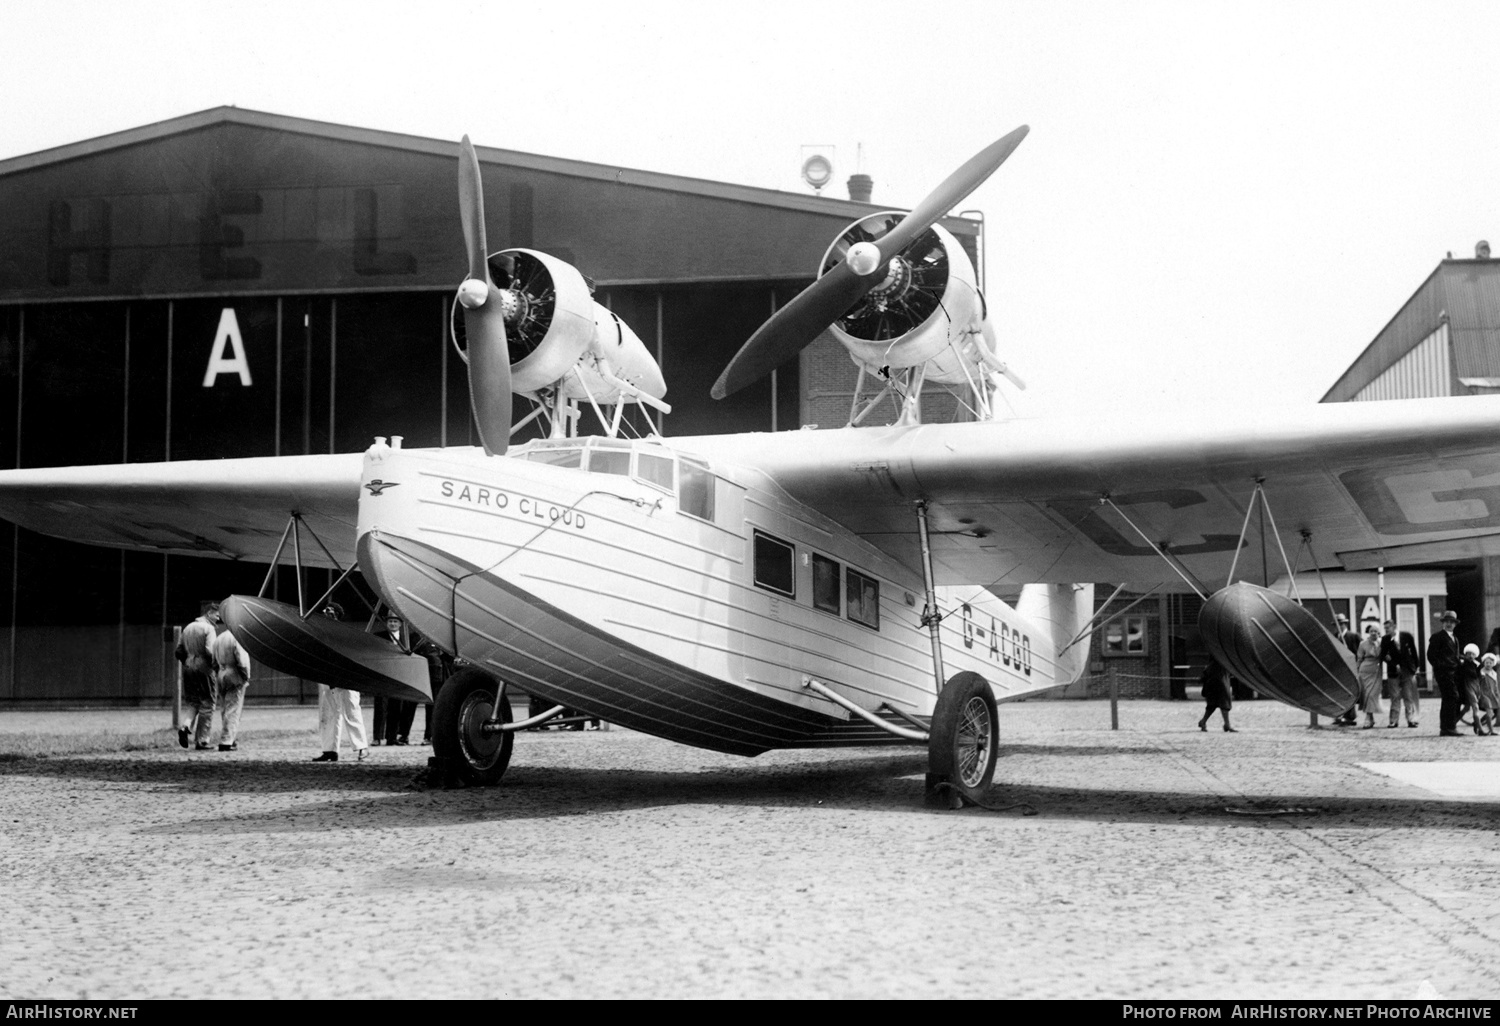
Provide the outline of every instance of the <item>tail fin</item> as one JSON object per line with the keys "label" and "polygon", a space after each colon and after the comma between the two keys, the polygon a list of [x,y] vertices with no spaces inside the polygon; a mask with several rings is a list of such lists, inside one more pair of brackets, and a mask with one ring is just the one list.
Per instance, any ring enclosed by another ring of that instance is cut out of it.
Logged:
{"label": "tail fin", "polygon": [[1059,684],[1071,684],[1080,679],[1086,668],[1089,646],[1086,641],[1080,641],[1063,651],[1093,616],[1094,586],[1090,584],[1026,584],[1023,588],[1015,609],[1036,625],[1050,627],[1056,679]]}

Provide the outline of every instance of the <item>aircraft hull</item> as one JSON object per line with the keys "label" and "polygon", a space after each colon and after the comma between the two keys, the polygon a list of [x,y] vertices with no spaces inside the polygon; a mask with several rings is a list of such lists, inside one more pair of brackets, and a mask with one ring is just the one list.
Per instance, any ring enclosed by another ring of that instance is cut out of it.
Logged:
{"label": "aircraft hull", "polygon": [[632,645],[506,580],[429,546],[378,531],[360,537],[360,563],[414,625],[497,677],[547,701],[581,710],[616,724],[691,745],[740,755],[755,755],[772,748],[897,743],[902,740],[859,720],[848,721],[772,699],[691,669],[650,650]]}

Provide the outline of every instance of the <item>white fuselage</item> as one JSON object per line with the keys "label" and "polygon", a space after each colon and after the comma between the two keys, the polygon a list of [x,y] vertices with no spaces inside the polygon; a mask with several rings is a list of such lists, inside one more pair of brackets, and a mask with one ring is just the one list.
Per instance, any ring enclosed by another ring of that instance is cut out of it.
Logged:
{"label": "white fuselage", "polygon": [[[530,443],[504,457],[486,458],[480,450],[374,450],[366,457],[358,527],[361,566],[404,617],[443,647],[530,693],[637,729],[707,748],[751,754],[774,747],[874,743],[897,740],[804,687],[813,678],[871,712],[886,706],[920,719],[931,715],[936,696],[930,637],[920,621],[924,601],[921,577],[789,496],[756,469],[721,465],[656,441],[627,442],[593,438]],[[945,672],[978,671],[1001,701],[1073,681],[1082,658],[1055,659],[1085,605],[1067,585],[1031,596],[1044,616],[1032,621],[979,588],[939,588]]]}

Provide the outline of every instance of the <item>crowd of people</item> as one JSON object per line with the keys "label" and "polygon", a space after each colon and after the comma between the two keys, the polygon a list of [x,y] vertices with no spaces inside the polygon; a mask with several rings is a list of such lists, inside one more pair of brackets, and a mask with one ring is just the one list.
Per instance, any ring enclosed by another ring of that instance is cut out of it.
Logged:
{"label": "crowd of people", "polygon": [[[1385,728],[1419,727],[1421,673],[1429,666],[1439,694],[1439,736],[1460,736],[1459,726],[1470,726],[1476,736],[1493,736],[1500,721],[1500,627],[1493,631],[1487,651],[1481,653],[1477,644],[1460,644],[1456,635],[1458,617],[1451,609],[1440,616],[1441,629],[1432,635],[1423,657],[1411,632],[1397,630],[1394,620],[1385,620],[1383,630],[1370,623],[1362,634],[1350,629],[1346,614],[1336,614],[1338,633],[1354,658],[1359,691],[1356,703],[1333,721],[1336,726],[1376,728],[1378,719],[1386,714],[1382,701],[1390,703]],[[1206,708],[1197,725],[1204,732],[1214,712],[1221,712],[1224,731],[1234,732],[1229,716],[1232,704],[1231,675],[1213,658],[1200,679]]]}

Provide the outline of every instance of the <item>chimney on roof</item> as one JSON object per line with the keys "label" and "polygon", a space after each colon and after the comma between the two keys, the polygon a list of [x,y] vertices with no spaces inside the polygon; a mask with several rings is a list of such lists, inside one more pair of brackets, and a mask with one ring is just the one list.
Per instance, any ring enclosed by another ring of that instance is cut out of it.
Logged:
{"label": "chimney on roof", "polygon": [[873,187],[873,179],[868,175],[860,173],[851,175],[847,182],[849,197],[851,201],[867,203],[871,202]]}
{"label": "chimney on roof", "polygon": [[1486,260],[1490,259],[1490,244],[1485,240],[1479,240],[1475,246],[1475,258],[1481,260]]}

